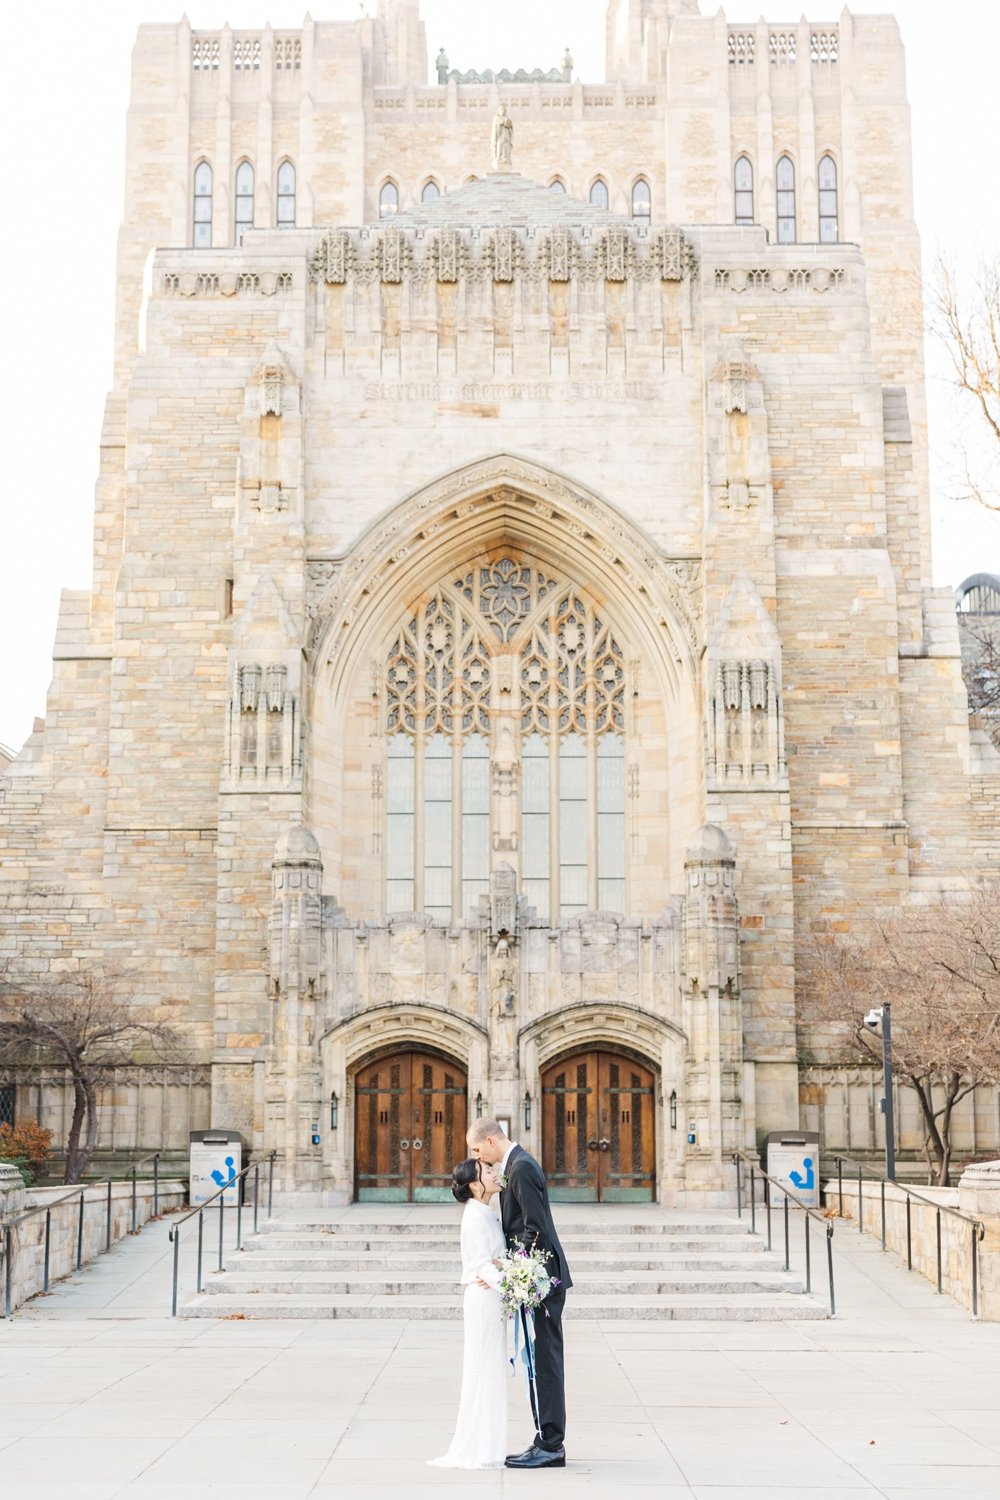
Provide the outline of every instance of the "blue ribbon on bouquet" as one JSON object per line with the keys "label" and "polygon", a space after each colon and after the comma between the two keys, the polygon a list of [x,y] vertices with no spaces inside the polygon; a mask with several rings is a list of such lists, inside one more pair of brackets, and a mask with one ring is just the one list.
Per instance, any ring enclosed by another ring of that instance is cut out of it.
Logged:
{"label": "blue ribbon on bouquet", "polygon": [[[524,1365],[525,1377],[529,1395],[535,1379],[535,1364],[534,1349],[535,1341],[533,1312],[522,1308],[514,1319],[514,1352],[510,1362],[512,1369],[512,1374],[516,1375],[519,1362]],[[522,1323],[524,1331],[524,1340],[522,1344]]]}

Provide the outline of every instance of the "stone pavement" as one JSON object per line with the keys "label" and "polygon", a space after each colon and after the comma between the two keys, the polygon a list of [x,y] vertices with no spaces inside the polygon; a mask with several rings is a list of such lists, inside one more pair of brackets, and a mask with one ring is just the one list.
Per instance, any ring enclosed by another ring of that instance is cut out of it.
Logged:
{"label": "stone pavement", "polygon": [[[149,1227],[0,1327],[0,1476],[5,1500],[243,1500],[258,1493],[267,1500],[433,1500],[438,1488],[513,1498],[542,1489],[565,1500],[611,1500],[625,1491],[653,1500],[767,1500],[1000,1495],[1000,1325],[973,1324],[962,1310],[845,1226],[837,1230],[838,1320],[752,1324],[594,1322],[567,1318],[570,1465],[545,1475],[429,1470],[422,1460],[443,1451],[449,1440],[460,1380],[461,1330],[458,1322],[175,1321],[163,1316],[170,1290],[163,1223]],[[510,1384],[512,1449],[531,1437],[520,1385]]]}

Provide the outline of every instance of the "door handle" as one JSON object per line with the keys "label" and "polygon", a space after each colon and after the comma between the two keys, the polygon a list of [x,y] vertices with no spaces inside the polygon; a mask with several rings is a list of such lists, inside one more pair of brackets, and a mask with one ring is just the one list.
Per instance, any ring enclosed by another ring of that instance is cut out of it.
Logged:
{"label": "door handle", "polygon": [[423,1143],[421,1138],[414,1138],[412,1142],[412,1149],[415,1151],[421,1151]]}
{"label": "door handle", "polygon": [[599,1149],[602,1151],[608,1151],[610,1148],[610,1140],[606,1138],[602,1138],[599,1143]]}
{"label": "door handle", "polygon": [[399,1144],[400,1150],[404,1151],[409,1149],[410,1143],[408,1139],[402,1139]]}
{"label": "door handle", "polygon": [[588,1150],[594,1151],[598,1149],[598,1142],[596,1139],[588,1140]]}

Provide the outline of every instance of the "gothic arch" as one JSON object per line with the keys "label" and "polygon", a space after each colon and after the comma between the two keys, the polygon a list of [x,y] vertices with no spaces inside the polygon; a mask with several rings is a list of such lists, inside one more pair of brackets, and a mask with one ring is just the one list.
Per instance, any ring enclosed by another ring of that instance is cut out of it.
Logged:
{"label": "gothic arch", "polygon": [[387,632],[403,598],[449,568],[502,541],[551,566],[558,566],[603,591],[659,678],[662,694],[672,702],[694,680],[700,643],[698,592],[700,569],[697,559],[665,557],[655,543],[610,504],[580,484],[528,460],[504,453],[465,467],[422,487],[365,531],[317,603],[309,644],[314,678],[328,674],[327,687],[335,702],[375,640]]}
{"label": "gothic arch", "polygon": [[352,1072],[369,1057],[393,1048],[426,1048],[452,1057],[471,1074],[482,1070],[488,1034],[479,1023],[448,1010],[430,1005],[400,1003],[370,1008],[335,1025],[321,1040],[334,1071]]}
{"label": "gothic arch", "polygon": [[572,1006],[540,1017],[522,1028],[518,1038],[523,1055],[540,1070],[569,1051],[581,1051],[591,1047],[621,1048],[641,1056],[659,1070],[666,1050],[675,1050],[680,1060],[686,1040],[682,1031],[672,1023],[649,1012],[615,1002],[596,1001]]}

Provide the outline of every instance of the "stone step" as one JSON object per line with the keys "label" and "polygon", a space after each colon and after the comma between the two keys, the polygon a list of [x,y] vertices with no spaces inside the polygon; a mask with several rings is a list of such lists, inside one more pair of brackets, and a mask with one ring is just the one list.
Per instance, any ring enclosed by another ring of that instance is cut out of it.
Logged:
{"label": "stone step", "polygon": [[[244,1272],[225,1272],[211,1274],[202,1285],[208,1295],[242,1295],[246,1297],[299,1294],[336,1297],[369,1295],[386,1296],[461,1296],[454,1270],[449,1274],[433,1278],[411,1277],[404,1279],[374,1272],[361,1272],[345,1277],[319,1272],[301,1272],[263,1277]],[[595,1273],[574,1274],[574,1301],[580,1296],[598,1296],[610,1290],[616,1297],[655,1297],[707,1293],[743,1296],[761,1292],[803,1293],[803,1283],[783,1271],[766,1271],[749,1277],[730,1272],[679,1275],[653,1271],[641,1275],[628,1272],[615,1276],[609,1288],[609,1277]]]}
{"label": "stone step", "polygon": [[[567,1321],[676,1320],[722,1322],[806,1320],[827,1318],[827,1309],[812,1297],[793,1293],[761,1292],[750,1295],[715,1293],[677,1294],[662,1296],[577,1295],[574,1289]],[[370,1295],[319,1296],[306,1293],[249,1297],[239,1292],[200,1296],[182,1309],[182,1317],[228,1319],[311,1319],[458,1320],[461,1316],[461,1301],[456,1296]]]}
{"label": "stone step", "polygon": [[[705,1237],[746,1235],[750,1220],[734,1218],[718,1219],[666,1220],[657,1218],[629,1220],[614,1218],[586,1220],[561,1220],[558,1203],[553,1210],[561,1238],[604,1238],[610,1235],[619,1238],[644,1237],[667,1238],[682,1236],[698,1239]],[[259,1233],[331,1234],[394,1239],[449,1234],[457,1240],[460,1231],[459,1216],[449,1214],[447,1218],[386,1220],[377,1223],[346,1218],[340,1222],[279,1219],[265,1220],[259,1224]],[[400,1205],[401,1210],[406,1210],[408,1205]]]}
{"label": "stone step", "polygon": [[[389,1258],[381,1254],[356,1254],[350,1251],[331,1251],[321,1254],[304,1251],[298,1254],[275,1254],[257,1249],[252,1255],[237,1253],[226,1260],[225,1271],[242,1271],[250,1269],[260,1276],[284,1272],[310,1271],[343,1272],[392,1269],[396,1273],[440,1272],[454,1276],[458,1254],[427,1255],[398,1253]],[[763,1246],[755,1246],[742,1253],[693,1255],[664,1252],[654,1255],[614,1255],[575,1253],[570,1264],[574,1277],[587,1272],[715,1270],[755,1272],[759,1269],[779,1269],[780,1263],[776,1257],[768,1255]]]}
{"label": "stone step", "polygon": [[[327,1246],[352,1254],[371,1253],[390,1258],[404,1251],[418,1253],[458,1253],[459,1239],[457,1234],[441,1234],[402,1241],[396,1237],[378,1237],[365,1235],[320,1233],[309,1235],[295,1233],[248,1236],[243,1243],[250,1253],[274,1253],[279,1244],[281,1253],[326,1253]],[[608,1254],[628,1253],[653,1254],[669,1251],[692,1253],[726,1253],[738,1245],[742,1248],[754,1242],[744,1233],[741,1243],[729,1237],[701,1239],[688,1236],[625,1238],[607,1234],[583,1237],[573,1233],[560,1233],[561,1242],[572,1265],[573,1257],[592,1252],[597,1244]],[[211,1237],[206,1230],[206,1241]]]}

